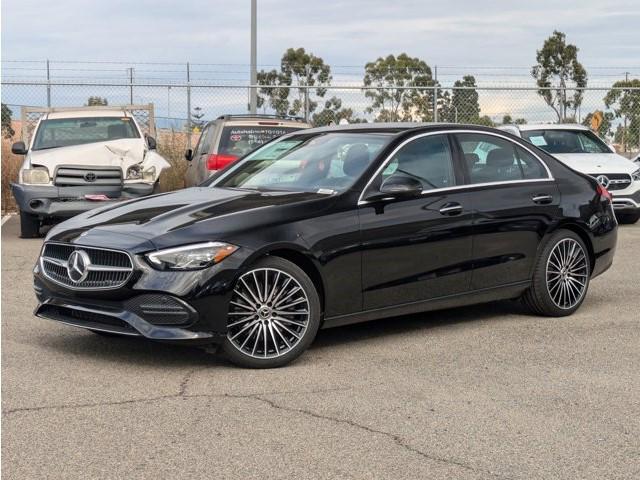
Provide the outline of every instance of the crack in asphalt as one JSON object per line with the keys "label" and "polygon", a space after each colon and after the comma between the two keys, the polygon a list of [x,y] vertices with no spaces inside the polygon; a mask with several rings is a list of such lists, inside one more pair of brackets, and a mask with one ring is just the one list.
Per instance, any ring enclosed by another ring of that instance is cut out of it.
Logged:
{"label": "crack in asphalt", "polygon": [[368,433],[381,435],[390,439],[397,445],[426,459],[440,463],[457,466],[474,473],[481,473],[490,475],[495,478],[506,479],[510,478],[488,470],[480,469],[464,463],[452,459],[436,456],[423,451],[409,444],[399,435],[370,427],[356,422],[352,420],[325,415],[308,410],[284,406],[264,397],[266,395],[277,395],[280,393],[273,393],[269,394],[237,395],[226,394],[226,396],[234,398],[253,399],[263,402],[273,408],[290,412],[297,413],[317,419],[329,421],[339,424],[347,425],[364,431]]}

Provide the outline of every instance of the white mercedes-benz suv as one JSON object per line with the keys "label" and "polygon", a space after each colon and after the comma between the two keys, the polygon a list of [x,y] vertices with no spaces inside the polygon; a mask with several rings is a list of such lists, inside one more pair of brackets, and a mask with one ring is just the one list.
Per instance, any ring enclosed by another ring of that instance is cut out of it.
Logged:
{"label": "white mercedes-benz suv", "polygon": [[636,223],[640,218],[640,165],[618,154],[587,127],[577,124],[526,124],[524,125],[506,125],[499,128],[522,138],[544,150],[558,159],[573,169],[596,178],[598,182],[610,192],[613,198],[612,202],[618,219],[620,223]]}

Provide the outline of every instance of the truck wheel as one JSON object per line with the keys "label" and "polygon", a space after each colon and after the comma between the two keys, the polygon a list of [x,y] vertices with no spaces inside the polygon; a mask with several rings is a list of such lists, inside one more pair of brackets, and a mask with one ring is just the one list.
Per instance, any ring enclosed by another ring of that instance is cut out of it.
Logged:
{"label": "truck wheel", "polygon": [[35,215],[20,211],[20,232],[21,230],[20,238],[35,238],[39,237],[40,220],[37,215]]}
{"label": "truck wheel", "polygon": [[618,217],[618,222],[621,224],[635,224],[640,218],[640,213],[633,213],[631,214],[618,214],[617,219]]}

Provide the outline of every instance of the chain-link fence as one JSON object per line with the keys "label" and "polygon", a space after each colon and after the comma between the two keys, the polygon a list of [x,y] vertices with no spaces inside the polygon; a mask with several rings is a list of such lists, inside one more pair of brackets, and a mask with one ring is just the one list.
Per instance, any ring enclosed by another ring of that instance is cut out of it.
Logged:
{"label": "chain-link fence", "polygon": [[87,105],[89,97],[98,97],[111,105],[152,105],[155,115],[156,134],[160,151],[170,159],[174,167],[164,184],[167,189],[179,187],[185,164],[181,154],[197,140],[197,132],[204,123],[221,115],[247,112],[251,89],[255,88],[259,98],[259,113],[294,115],[305,118],[314,125],[337,123],[343,118],[350,122],[401,121],[431,121],[493,125],[509,123],[544,123],[575,122],[590,125],[595,112],[600,119],[598,133],[625,155],[630,156],[640,148],[640,88],[589,87],[582,89],[543,89],[527,86],[488,86],[466,87],[437,86],[429,87],[398,87],[351,85],[314,87],[298,86],[250,86],[238,84],[189,82],[142,82],[131,77],[126,81],[99,81],[2,79],[2,101],[11,111],[13,138],[3,140],[3,210],[11,205],[7,187],[9,179],[15,177],[20,158],[10,156],[8,142],[18,139],[23,129],[19,119],[28,107],[74,107]]}

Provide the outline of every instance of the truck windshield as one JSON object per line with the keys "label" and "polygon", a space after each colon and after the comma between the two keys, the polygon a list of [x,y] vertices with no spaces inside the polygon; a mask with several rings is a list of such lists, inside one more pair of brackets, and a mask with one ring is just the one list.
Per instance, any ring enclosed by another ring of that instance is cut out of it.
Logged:
{"label": "truck windshield", "polygon": [[137,129],[132,119],[128,117],[87,117],[83,118],[50,119],[41,121],[37,130],[32,150],[39,150],[122,139],[139,138]]}
{"label": "truck windshield", "polygon": [[523,138],[547,152],[551,154],[590,153],[612,153],[604,142],[598,138],[595,134],[589,131],[575,130],[566,130],[551,129],[547,130],[538,130],[522,131]]}
{"label": "truck windshield", "polygon": [[235,164],[229,169],[228,173],[216,178],[210,185],[214,187],[231,188],[265,191],[310,191],[329,194],[346,190],[360,177],[392,137],[391,133],[360,133],[328,132],[324,133],[289,135],[266,145],[260,148]]}

